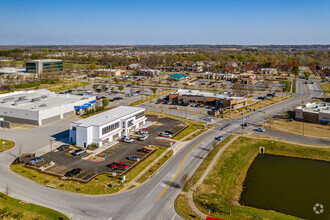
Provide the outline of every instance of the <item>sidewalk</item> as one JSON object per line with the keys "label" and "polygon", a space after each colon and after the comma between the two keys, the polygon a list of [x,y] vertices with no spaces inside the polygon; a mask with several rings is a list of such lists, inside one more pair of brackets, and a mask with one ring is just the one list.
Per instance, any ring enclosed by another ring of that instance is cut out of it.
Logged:
{"label": "sidewalk", "polygon": [[187,194],[188,202],[189,205],[192,210],[202,218],[200,219],[206,219],[207,215],[200,211],[196,206],[193,199],[193,192],[195,192],[197,187],[201,184],[202,184],[205,179],[209,173],[212,169],[218,159],[225,150],[240,136],[236,136],[232,139],[220,149],[207,168],[201,177],[196,184],[193,185],[189,190]]}

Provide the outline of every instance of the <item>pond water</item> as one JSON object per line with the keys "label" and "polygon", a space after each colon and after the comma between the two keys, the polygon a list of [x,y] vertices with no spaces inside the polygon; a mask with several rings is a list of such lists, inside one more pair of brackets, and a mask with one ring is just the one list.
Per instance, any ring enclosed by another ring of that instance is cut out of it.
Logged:
{"label": "pond water", "polygon": [[257,208],[274,210],[283,213],[307,219],[330,219],[330,162],[289,157],[279,156],[267,154],[259,154],[252,163],[248,171],[244,184],[244,190],[241,196],[240,204]]}

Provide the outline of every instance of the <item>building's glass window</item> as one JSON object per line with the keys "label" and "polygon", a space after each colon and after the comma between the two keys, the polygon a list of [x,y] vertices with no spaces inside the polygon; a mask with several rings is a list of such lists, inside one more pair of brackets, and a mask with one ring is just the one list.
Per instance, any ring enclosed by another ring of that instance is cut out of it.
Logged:
{"label": "building's glass window", "polygon": [[144,111],[135,115],[136,119],[137,119],[141,118],[145,116],[145,112]]}
{"label": "building's glass window", "polygon": [[118,128],[119,128],[119,122],[118,122],[116,123],[115,123],[103,128],[102,131],[102,135],[104,135]]}

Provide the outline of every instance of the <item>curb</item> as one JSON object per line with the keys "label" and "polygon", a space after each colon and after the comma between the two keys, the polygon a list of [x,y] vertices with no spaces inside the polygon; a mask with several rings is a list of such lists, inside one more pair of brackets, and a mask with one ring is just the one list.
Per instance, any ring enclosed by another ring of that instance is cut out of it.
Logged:
{"label": "curb", "polygon": [[2,151],[0,151],[0,153],[4,152],[11,149],[16,145],[14,141],[13,144],[14,142],[13,146],[12,146],[9,148]]}

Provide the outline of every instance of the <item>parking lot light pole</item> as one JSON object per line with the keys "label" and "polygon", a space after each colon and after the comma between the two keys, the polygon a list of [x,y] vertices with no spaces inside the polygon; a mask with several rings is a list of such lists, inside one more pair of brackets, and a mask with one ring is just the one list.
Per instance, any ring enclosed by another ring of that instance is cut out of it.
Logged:
{"label": "parking lot light pole", "polygon": [[51,139],[50,138],[50,142],[51,154],[51,162],[49,163],[53,163],[53,157],[52,144],[53,140]]}
{"label": "parking lot light pole", "polygon": [[244,109],[242,112],[242,126],[241,124],[242,128],[242,135],[244,135]]}
{"label": "parking lot light pole", "polygon": [[264,127],[266,123],[266,103],[264,106]]}

